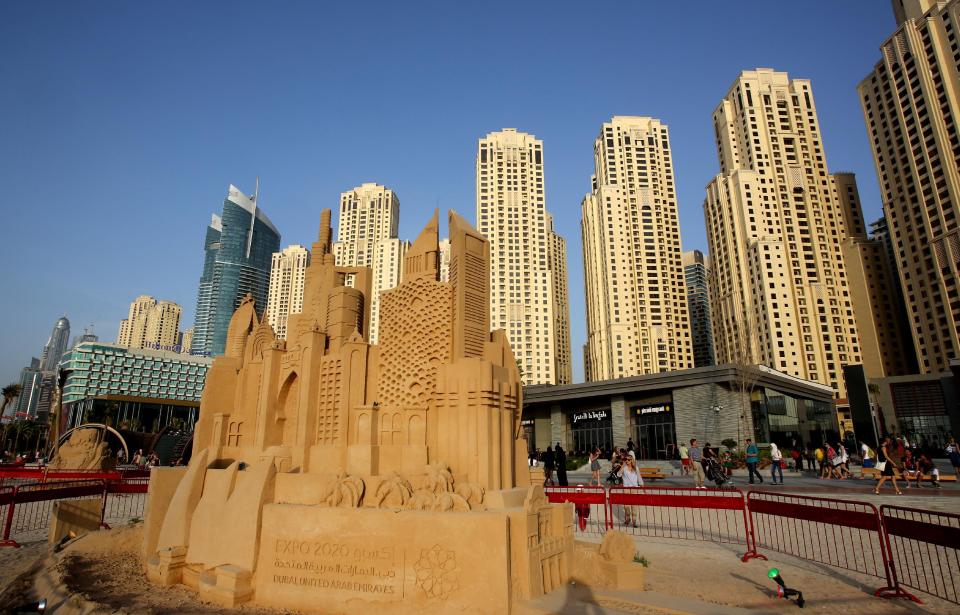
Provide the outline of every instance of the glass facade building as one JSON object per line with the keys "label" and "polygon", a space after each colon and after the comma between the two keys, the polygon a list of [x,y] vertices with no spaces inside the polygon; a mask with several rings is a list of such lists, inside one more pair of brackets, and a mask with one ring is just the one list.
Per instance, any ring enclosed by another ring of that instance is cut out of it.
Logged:
{"label": "glass facade building", "polygon": [[220,216],[214,215],[205,235],[204,249],[205,253],[204,267],[199,286],[194,331],[191,350],[193,355],[218,356],[224,353],[227,329],[233,313],[248,293],[255,299],[257,315],[261,318],[267,304],[272,255],[280,247],[280,234],[256,203],[256,196],[248,197],[231,184]]}
{"label": "glass facade building", "polygon": [[694,361],[695,368],[716,365],[711,315],[708,292],[708,280],[709,272],[702,252],[695,250],[690,252],[685,252],[682,256],[689,318],[692,336]]}
{"label": "glass facade building", "polygon": [[130,349],[119,345],[92,342],[81,344],[65,354],[60,368],[65,376],[62,399],[64,410],[63,415],[67,426],[75,426],[87,422],[103,422],[137,431],[157,431],[166,425],[177,423],[190,430],[197,419],[206,373],[213,359],[163,351]]}

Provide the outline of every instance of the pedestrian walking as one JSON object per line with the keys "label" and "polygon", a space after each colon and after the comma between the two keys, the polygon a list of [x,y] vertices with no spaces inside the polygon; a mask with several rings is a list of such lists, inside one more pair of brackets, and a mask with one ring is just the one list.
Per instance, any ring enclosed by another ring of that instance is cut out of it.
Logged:
{"label": "pedestrian walking", "polygon": [[803,468],[803,460],[801,452],[799,448],[793,448],[790,454],[792,459],[794,463],[794,468],[793,468],[795,472],[801,472]]}
{"label": "pedestrian walking", "polygon": [[595,479],[597,487],[601,485],[600,478],[600,472],[601,468],[600,461],[601,451],[597,446],[591,453],[589,458],[591,474],[591,478],[587,485],[592,485]]}
{"label": "pedestrian walking", "polygon": [[686,475],[690,474],[691,470],[690,465],[689,450],[685,444],[681,443],[679,450],[681,465],[681,475]]}
{"label": "pedestrian walking", "polygon": [[566,462],[566,455],[564,450],[558,441],[556,445],[554,453],[558,483],[561,486],[568,486]]}
{"label": "pedestrian walking", "polygon": [[705,474],[702,464],[703,454],[699,446],[696,438],[691,438],[688,453],[690,464],[690,470],[693,477],[696,489],[707,489],[704,485]]}
{"label": "pedestrian walking", "polygon": [[[621,476],[623,487],[643,487],[643,481],[637,468],[635,457],[628,454],[618,472],[618,476]],[[624,524],[627,526],[637,527],[638,515],[639,506],[629,505],[624,505]]]}
{"label": "pedestrian walking", "polygon": [[954,437],[950,437],[945,450],[957,477],[960,476],[960,447]]}
{"label": "pedestrian walking", "polygon": [[874,468],[876,463],[876,454],[870,446],[862,440],[860,449],[862,462],[862,467],[866,469]]}
{"label": "pedestrian walking", "polygon": [[844,479],[852,476],[848,468],[849,455],[841,442],[838,442],[836,451],[838,462],[836,468],[837,473],[839,478]]}
{"label": "pedestrian walking", "polygon": [[555,460],[554,453],[551,446],[549,444],[543,455],[542,459],[544,466],[544,486],[551,486],[555,485],[553,475],[555,468]]}
{"label": "pedestrian walking", "polygon": [[897,495],[902,494],[897,484],[895,471],[898,469],[895,462],[893,453],[894,445],[889,436],[884,438],[877,455],[877,467],[880,471],[881,475],[879,482],[874,490],[875,494],[880,495],[880,489],[887,480],[890,479]]}
{"label": "pedestrian walking", "polygon": [[745,459],[748,470],[749,482],[750,484],[754,484],[754,475],[758,479],[759,483],[763,484],[763,479],[757,469],[757,466],[759,462],[759,450],[756,444],[748,437],[745,442],[746,443],[745,450],[746,455]]}
{"label": "pedestrian walking", "polygon": [[[781,452],[775,443],[771,442],[771,472],[772,484],[777,485],[775,484],[783,484],[782,459],[782,454]],[[779,483],[778,482],[776,477],[779,472]]]}

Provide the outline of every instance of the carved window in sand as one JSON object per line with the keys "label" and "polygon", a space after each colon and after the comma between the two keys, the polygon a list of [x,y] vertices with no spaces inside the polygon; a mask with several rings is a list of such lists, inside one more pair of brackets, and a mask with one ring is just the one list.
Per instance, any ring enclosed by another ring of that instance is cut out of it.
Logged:
{"label": "carved window in sand", "polygon": [[227,442],[227,446],[236,447],[240,446],[242,434],[242,429],[243,421],[230,421],[228,427]]}
{"label": "carved window in sand", "polygon": [[321,445],[331,445],[339,443],[340,433],[340,415],[341,359],[326,359],[322,362],[320,377],[319,406],[317,433],[317,443]]}
{"label": "carved window in sand", "polygon": [[383,415],[380,426],[380,445],[399,445],[404,443],[402,439],[402,418],[399,412],[391,415],[387,414]]}

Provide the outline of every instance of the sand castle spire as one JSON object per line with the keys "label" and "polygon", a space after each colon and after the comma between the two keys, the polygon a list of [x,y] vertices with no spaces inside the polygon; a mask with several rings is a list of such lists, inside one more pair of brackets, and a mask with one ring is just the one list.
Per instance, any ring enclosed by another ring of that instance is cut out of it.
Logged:
{"label": "sand castle spire", "polygon": [[415,241],[405,257],[403,275],[403,281],[425,278],[439,280],[439,235],[438,226],[439,210],[435,209],[432,217]]}

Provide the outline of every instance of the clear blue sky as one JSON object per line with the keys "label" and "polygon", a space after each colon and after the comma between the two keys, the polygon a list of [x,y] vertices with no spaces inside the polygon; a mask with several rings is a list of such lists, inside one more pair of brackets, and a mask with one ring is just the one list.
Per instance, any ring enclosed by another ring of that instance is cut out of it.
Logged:
{"label": "clear blue sky", "polygon": [[393,187],[401,201],[401,236],[412,239],[437,204],[474,220],[474,154],[478,137],[507,126],[532,133],[544,141],[547,206],[568,242],[575,379],[582,379],[581,347],[585,337],[579,207],[592,173],[592,144],[602,122],[614,115],[649,115],[665,121],[671,129],[684,249],[706,249],[702,209],[705,184],[719,170],[709,117],[740,70],[768,66],[812,81],[830,170],[856,172],[868,220],[881,215],[877,183],[855,87],[879,58],[878,47],[895,29],[889,1],[881,0],[623,2],[339,3],[303,2],[30,2],[0,2],[0,174],[3,232],[0,242],[0,384],[14,381],[31,356],[38,356],[58,316],[67,314],[76,333],[91,322],[100,338],[111,342],[132,298],[144,293],[183,304],[185,326],[192,324],[204,230],[211,212],[219,212],[229,182],[252,192],[256,176],[261,177],[261,205],[281,231],[283,244],[313,242],[321,208],[336,208],[340,192],[370,180]]}

